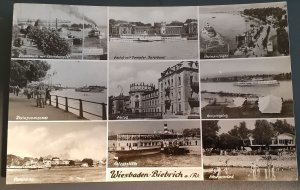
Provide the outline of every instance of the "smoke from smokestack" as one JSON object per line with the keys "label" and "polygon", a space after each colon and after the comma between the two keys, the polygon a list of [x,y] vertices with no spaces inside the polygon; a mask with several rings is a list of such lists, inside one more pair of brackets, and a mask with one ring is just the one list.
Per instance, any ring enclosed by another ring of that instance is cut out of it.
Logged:
{"label": "smoke from smokestack", "polygon": [[79,19],[83,19],[87,22],[96,26],[97,26],[96,22],[86,16],[79,11],[78,7],[72,6],[68,5],[70,6],[58,6],[61,10],[65,12],[74,16]]}

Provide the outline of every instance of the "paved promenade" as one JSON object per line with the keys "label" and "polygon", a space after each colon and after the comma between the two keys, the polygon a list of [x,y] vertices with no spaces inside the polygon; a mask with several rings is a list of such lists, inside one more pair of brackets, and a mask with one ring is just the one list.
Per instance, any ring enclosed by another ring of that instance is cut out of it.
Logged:
{"label": "paved promenade", "polygon": [[27,97],[23,95],[24,96],[16,96],[12,94],[10,94],[9,103],[9,120],[12,121],[38,121],[59,120],[80,120],[80,118],[76,115],[70,112],[66,112],[62,109],[56,108],[53,106],[47,105],[46,104],[44,108],[41,108],[37,107],[36,103],[36,99],[27,99]]}

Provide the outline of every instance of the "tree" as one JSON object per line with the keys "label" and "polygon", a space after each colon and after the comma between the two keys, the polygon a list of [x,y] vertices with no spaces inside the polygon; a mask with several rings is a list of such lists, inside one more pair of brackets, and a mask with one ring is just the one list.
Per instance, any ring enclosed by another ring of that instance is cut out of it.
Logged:
{"label": "tree", "polygon": [[183,136],[186,137],[191,137],[200,136],[200,128],[195,128],[191,129],[184,129],[183,132]]}
{"label": "tree", "polygon": [[252,132],[253,133],[253,137],[256,142],[261,145],[265,145],[268,146],[271,142],[271,138],[273,137],[274,133],[273,128],[272,130],[272,125],[266,120],[256,120],[255,125],[255,127]]}
{"label": "tree", "polygon": [[220,135],[219,138],[218,148],[225,149],[234,149],[241,146],[241,142],[240,138],[231,135],[226,133],[224,133]]}
{"label": "tree", "polygon": [[12,85],[17,85],[20,87],[24,87],[29,83],[33,81],[39,81],[43,79],[46,75],[48,70],[50,69],[50,65],[47,62],[38,60],[12,60],[11,63],[10,83]]}
{"label": "tree", "polygon": [[89,158],[84,158],[82,161],[82,163],[87,163],[89,167],[93,166],[93,160]]}
{"label": "tree", "polygon": [[203,121],[202,124],[202,129],[203,147],[206,148],[213,148],[217,145],[218,139],[217,132],[218,132],[220,128],[218,124],[218,120],[214,120],[210,121]]}
{"label": "tree", "polygon": [[272,123],[274,130],[274,132],[276,132],[280,134],[285,133],[295,134],[295,127],[288,123],[287,122],[286,120],[276,120],[276,122],[274,123]]}
{"label": "tree", "polygon": [[75,161],[73,160],[69,160],[70,162],[69,161],[69,166],[75,166]]}

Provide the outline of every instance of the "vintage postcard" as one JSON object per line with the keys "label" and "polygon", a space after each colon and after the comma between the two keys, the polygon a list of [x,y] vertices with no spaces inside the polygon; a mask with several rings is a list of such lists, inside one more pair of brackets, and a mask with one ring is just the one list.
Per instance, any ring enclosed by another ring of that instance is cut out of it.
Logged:
{"label": "vintage postcard", "polygon": [[203,59],[240,58],[257,57],[284,56],[289,55],[289,42],[288,29],[287,6],[287,2],[273,2],[269,3],[245,4],[212,6],[200,6],[199,9],[200,45],[200,57]]}
{"label": "vintage postcard", "polygon": [[13,27],[12,40],[12,58],[20,58],[24,59],[28,58],[51,59],[107,59],[107,7],[82,6],[64,5],[40,4],[23,4],[18,3],[14,5]]}
{"label": "vintage postcard", "polygon": [[164,180],[168,179],[173,180],[198,180],[202,178],[201,170],[202,164],[202,158],[200,120],[192,120],[190,121],[110,121],[108,127],[108,168],[110,169],[108,173],[108,179],[114,181],[119,180],[137,181],[142,176],[148,180]]}
{"label": "vintage postcard", "polygon": [[253,59],[241,59],[219,60],[211,60],[201,61],[200,67],[201,75],[201,101],[202,117],[205,119],[230,118],[273,118],[292,117],[294,116],[293,107],[293,100],[290,58],[288,56],[284,57]]}
{"label": "vintage postcard", "polygon": [[67,183],[98,182],[105,181],[106,177],[106,134],[107,126],[106,122],[90,122],[9,122],[8,135],[7,164],[7,175],[6,180],[7,184],[19,184],[42,183]]}
{"label": "vintage postcard", "polygon": [[286,119],[262,119],[240,120],[208,120],[202,121],[202,126],[204,169],[204,176],[205,180],[236,180],[259,181],[293,181],[298,179],[297,173],[296,144],[296,135],[294,118],[288,118]]}
{"label": "vintage postcard", "polygon": [[85,61],[53,60],[11,60],[10,88],[9,101],[9,121],[35,121],[80,120],[84,119],[95,120],[106,120],[107,96],[107,62],[95,61],[91,62]]}
{"label": "vintage postcard", "polygon": [[109,28],[110,60],[171,60],[194,59],[198,59],[198,32],[197,7],[113,7],[109,7]]}
{"label": "vintage postcard", "polygon": [[199,65],[197,61],[167,61],[159,62],[110,62],[109,69],[109,119],[114,120],[143,119],[200,119],[199,88]]}

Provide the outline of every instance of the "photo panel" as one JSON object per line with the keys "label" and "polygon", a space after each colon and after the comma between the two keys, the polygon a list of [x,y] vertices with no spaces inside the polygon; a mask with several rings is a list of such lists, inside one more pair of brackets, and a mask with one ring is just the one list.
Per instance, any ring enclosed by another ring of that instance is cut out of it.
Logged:
{"label": "photo panel", "polygon": [[203,148],[204,180],[232,180],[255,181],[295,181],[298,179],[297,172],[296,135],[294,118],[279,119],[259,119],[237,120],[202,120],[202,127]]}
{"label": "photo panel", "polygon": [[75,120],[106,120],[107,116],[107,65],[106,61],[79,61],[57,60],[11,60],[11,66],[9,104],[9,121],[40,121]]}
{"label": "photo panel", "polygon": [[200,59],[207,59],[238,58],[259,57],[285,56],[289,55],[289,43],[287,9],[287,2],[271,2],[269,3],[243,4],[231,5],[203,6],[199,6],[200,48]]}
{"label": "photo panel", "polygon": [[109,54],[110,60],[171,60],[194,59],[198,59],[198,21],[197,6],[192,6],[190,7],[109,7],[109,42],[110,52]]}
{"label": "photo panel", "polygon": [[95,182],[103,182],[106,178],[106,168],[107,122],[90,122],[9,122],[8,129],[7,167],[6,184],[30,184],[53,183],[72,183]]}
{"label": "photo panel", "polygon": [[[107,59],[107,47],[106,38],[107,33],[105,29],[107,26],[107,7],[95,7],[68,5],[42,4],[30,4],[16,3],[14,6],[13,29],[12,36],[12,58],[22,58],[57,59]],[[85,40],[87,42],[83,45]]]}
{"label": "photo panel", "polygon": [[200,66],[201,76],[201,111],[203,119],[245,118],[275,118],[292,117],[294,116],[293,107],[293,97],[290,59],[289,55],[284,57],[270,58],[250,59],[207,60],[201,62]]}
{"label": "photo panel", "polygon": [[109,120],[137,120],[170,119],[200,119],[199,88],[199,65],[197,61],[163,61],[153,62],[149,61],[141,62],[122,62],[110,61],[109,70]]}
{"label": "photo panel", "polygon": [[108,128],[108,180],[130,181],[143,180],[198,180],[202,179],[202,158],[200,120],[193,120],[189,121],[109,121]]}

